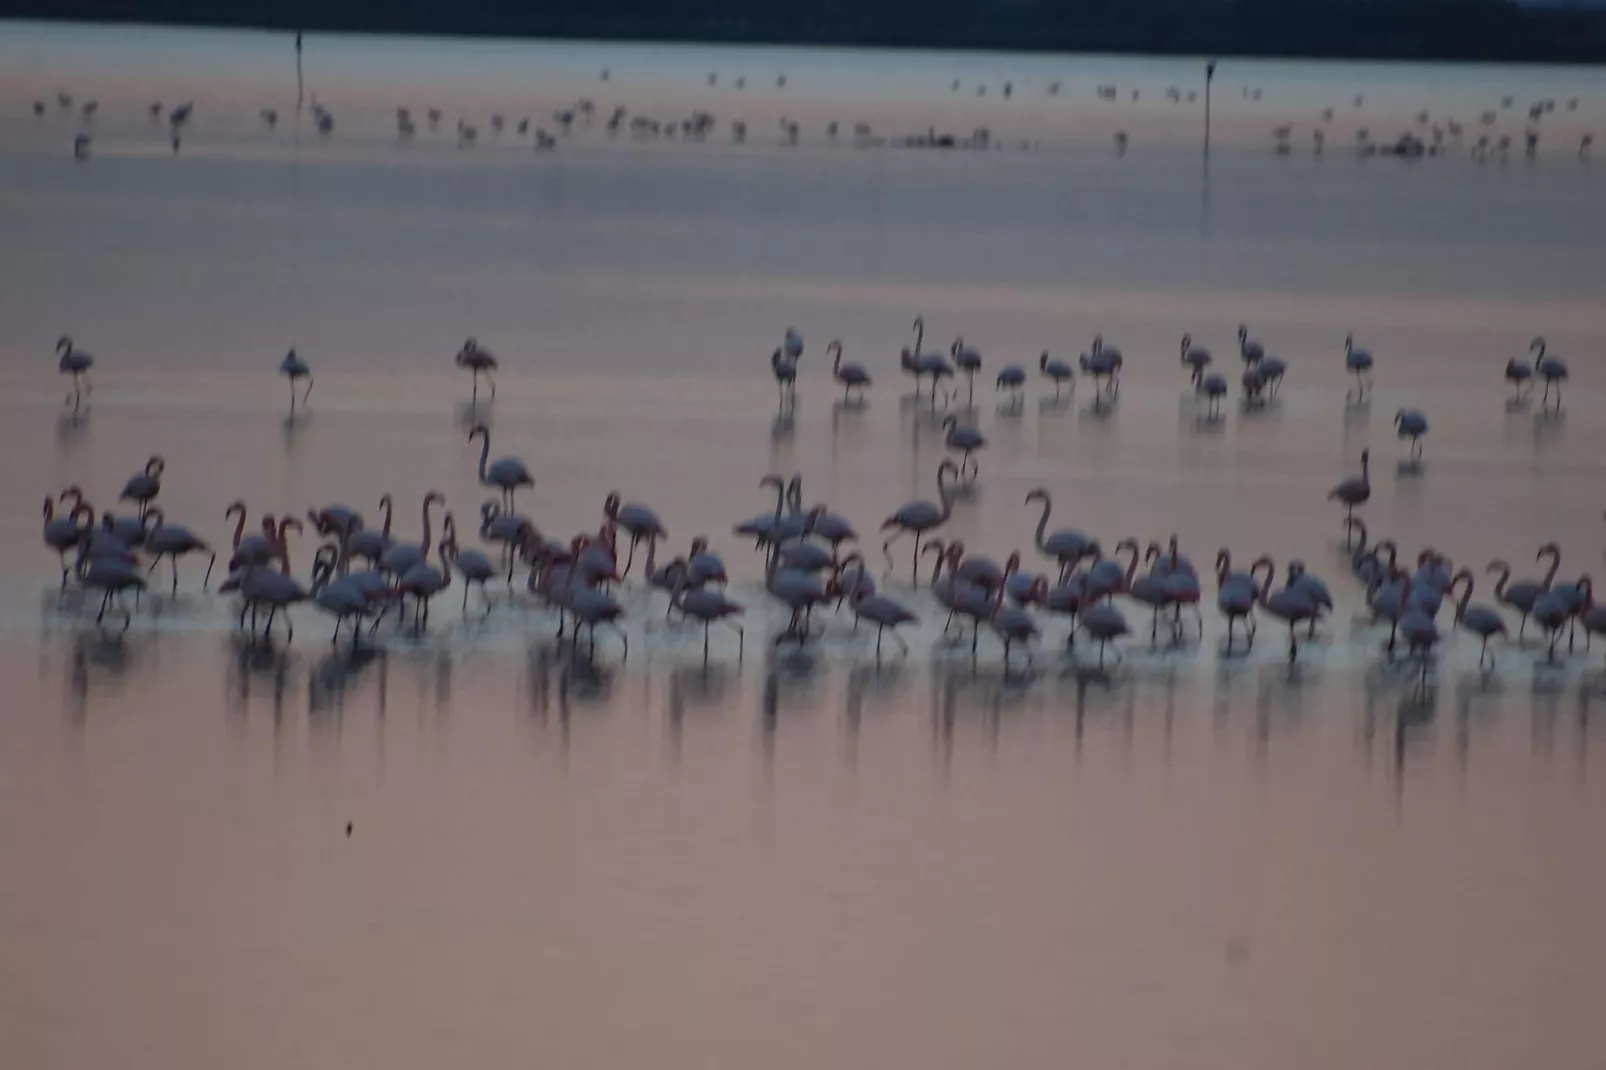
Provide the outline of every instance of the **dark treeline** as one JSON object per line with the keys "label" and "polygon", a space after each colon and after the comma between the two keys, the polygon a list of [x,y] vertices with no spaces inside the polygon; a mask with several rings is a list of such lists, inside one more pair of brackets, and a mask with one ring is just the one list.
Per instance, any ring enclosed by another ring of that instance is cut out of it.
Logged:
{"label": "dark treeline", "polygon": [[316,30],[825,45],[1373,58],[1458,59],[1552,62],[1606,62],[1606,10],[1518,7],[1501,0],[789,0],[780,4],[751,0],[577,0],[571,4],[462,0],[449,4],[419,0],[171,0],[0,0],[0,16]]}

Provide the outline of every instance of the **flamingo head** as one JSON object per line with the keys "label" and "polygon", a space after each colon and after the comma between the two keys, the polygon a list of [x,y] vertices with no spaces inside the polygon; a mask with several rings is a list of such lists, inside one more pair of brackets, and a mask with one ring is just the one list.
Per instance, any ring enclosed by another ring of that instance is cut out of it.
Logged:
{"label": "flamingo head", "polygon": [[621,504],[621,497],[618,491],[611,491],[606,495],[603,512],[605,516],[611,521],[616,521],[618,512]]}
{"label": "flamingo head", "polygon": [[1363,469],[1369,464],[1369,449],[1363,449],[1361,456],[1361,458]]}
{"label": "flamingo head", "polygon": [[1005,573],[1008,574],[1018,571],[1022,562],[1022,557],[1019,551],[1013,551],[1006,560]]}
{"label": "flamingo head", "polygon": [[1180,351],[1184,358],[1185,358],[1192,344],[1192,339],[1191,334],[1185,333],[1181,338],[1180,347]]}
{"label": "flamingo head", "polygon": [[1046,489],[1039,487],[1029,491],[1025,499],[1025,504],[1030,504],[1035,501],[1048,500],[1048,493]]}
{"label": "flamingo head", "polygon": [[148,461],[144,470],[146,475],[155,478],[160,476],[165,471],[165,460],[159,455],[152,455]]}
{"label": "flamingo head", "polygon": [[74,499],[75,506],[83,501],[83,494],[81,488],[75,484],[69,486],[60,493],[58,501],[65,503],[70,496]]}
{"label": "flamingo head", "polygon": [[949,431],[957,427],[958,420],[956,415],[949,414],[944,418],[941,425],[945,431]]}
{"label": "flamingo head", "polygon": [[488,436],[488,427],[482,423],[478,423],[470,431],[468,437],[470,441],[478,437],[484,436]]}
{"label": "flamingo head", "polygon": [[1096,333],[1091,344],[1090,351],[1095,354],[1101,352],[1103,348],[1103,339],[1101,333]]}
{"label": "flamingo head", "polygon": [[1537,336],[1531,341],[1529,349],[1531,353],[1537,354],[1539,356],[1543,356],[1546,350],[1546,340],[1541,336]]}
{"label": "flamingo head", "polygon": [[65,354],[71,351],[73,345],[70,336],[62,335],[59,339],[56,345],[56,352],[59,354]]}
{"label": "flamingo head", "polygon": [[1241,343],[1248,339],[1248,329],[1246,324],[1240,324],[1236,335]]}
{"label": "flamingo head", "polygon": [[708,541],[705,536],[699,535],[692,539],[690,552],[692,556],[696,556],[705,552],[708,546]]}
{"label": "flamingo head", "polygon": [[48,522],[54,518],[55,510],[55,499],[47,496],[44,500],[43,515],[43,519]]}

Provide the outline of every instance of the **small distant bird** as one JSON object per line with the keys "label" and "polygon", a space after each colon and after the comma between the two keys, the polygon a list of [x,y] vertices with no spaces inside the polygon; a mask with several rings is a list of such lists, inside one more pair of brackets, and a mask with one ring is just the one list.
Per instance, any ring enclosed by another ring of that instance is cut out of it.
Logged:
{"label": "small distant bird", "polygon": [[306,404],[313,386],[313,378],[308,364],[297,355],[293,347],[283,359],[279,368],[280,373],[290,381],[291,414],[294,415],[297,402],[296,393],[298,380],[306,379],[305,391],[301,399],[302,407]]}
{"label": "small distant bird", "polygon": [[80,133],[75,137],[73,151],[74,157],[79,160],[86,160],[89,156],[89,148],[91,141],[89,135]]}
{"label": "small distant bird", "polygon": [[1398,436],[1411,441],[1411,458],[1414,462],[1420,459],[1422,452],[1421,437],[1428,432],[1428,424],[1424,414],[1419,410],[1402,408],[1396,413],[1395,424]]}

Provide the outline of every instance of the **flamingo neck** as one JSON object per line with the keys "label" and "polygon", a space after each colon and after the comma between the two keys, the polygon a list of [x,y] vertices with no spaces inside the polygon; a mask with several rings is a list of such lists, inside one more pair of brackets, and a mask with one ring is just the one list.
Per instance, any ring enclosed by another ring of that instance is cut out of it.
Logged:
{"label": "flamingo neck", "polygon": [[236,524],[232,540],[232,546],[237,550],[242,540],[247,518],[245,509],[242,507],[230,510],[229,512],[236,515]]}
{"label": "flamingo neck", "polygon": [[1045,494],[1043,498],[1042,512],[1035,533],[1035,541],[1040,551],[1047,553],[1045,533],[1047,524],[1051,515],[1052,503],[1050,498]]}
{"label": "flamingo neck", "polygon": [[422,516],[422,522],[423,534],[420,548],[424,557],[428,558],[432,545],[431,508],[433,501],[433,497],[426,497],[423,505]]}

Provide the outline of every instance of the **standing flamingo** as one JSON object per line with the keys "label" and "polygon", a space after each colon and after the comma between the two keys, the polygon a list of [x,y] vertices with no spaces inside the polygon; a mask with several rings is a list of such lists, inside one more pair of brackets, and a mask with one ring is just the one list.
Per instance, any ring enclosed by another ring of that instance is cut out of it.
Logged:
{"label": "standing flamingo", "polygon": [[773,374],[777,383],[779,404],[783,408],[795,403],[795,387],[798,370],[798,359],[784,354],[782,349],[778,348],[772,353],[770,361]]}
{"label": "standing flamingo", "polygon": [[1491,671],[1494,667],[1494,659],[1488,648],[1489,640],[1496,635],[1503,637],[1507,634],[1505,623],[1495,609],[1481,605],[1470,605],[1474,584],[1473,572],[1462,568],[1452,579],[1451,592],[1458,586],[1464,586],[1456,604],[1455,621],[1456,625],[1480,637],[1480,670],[1486,666]]}
{"label": "standing flamingo", "polygon": [[953,364],[957,370],[965,373],[967,377],[967,403],[973,402],[974,378],[982,365],[982,357],[979,351],[965,344],[962,337],[956,337],[951,347],[950,354]]}
{"label": "standing flamingo", "polygon": [[966,478],[965,473],[968,467],[970,471],[969,479],[973,480],[979,472],[979,466],[974,457],[974,452],[985,447],[987,443],[985,437],[973,426],[959,424],[957,416],[949,415],[944,420],[942,425],[945,432],[945,444],[948,449],[962,453],[960,465],[961,478]]}
{"label": "standing flamingo", "polygon": [[744,631],[732,618],[745,612],[744,607],[726,597],[723,592],[712,588],[688,586],[689,569],[680,569],[677,574],[670,600],[671,609],[679,609],[683,615],[694,618],[702,623],[704,630],[703,659],[706,666],[709,656],[709,634],[712,623],[722,622],[736,632],[739,640],[739,661],[744,656],[745,638]]}
{"label": "standing flamingo", "polygon": [[952,460],[944,460],[938,470],[937,478],[940,507],[926,500],[913,500],[903,505],[883,523],[882,530],[899,529],[885,541],[883,549],[890,569],[891,562],[890,547],[892,542],[904,534],[912,532],[915,541],[911,573],[912,582],[918,584],[918,565],[920,558],[920,541],[924,534],[946,523],[952,512],[952,490],[947,480],[959,478],[959,468]]}
{"label": "standing flamingo", "polygon": [[1037,547],[1042,554],[1055,560],[1059,567],[1062,582],[1083,558],[1098,556],[1099,549],[1097,542],[1078,530],[1062,529],[1044,537],[1053,504],[1048,489],[1040,487],[1029,492],[1024,503],[1028,505],[1035,501],[1042,501],[1042,512],[1034,537]]}
{"label": "standing flamingo", "polygon": [[849,401],[853,391],[858,389],[858,397],[862,402],[864,390],[872,384],[871,377],[862,365],[857,363],[843,363],[842,356],[843,350],[841,340],[834,340],[827,346],[827,353],[833,357],[832,369],[833,378],[844,387],[844,402]]}
{"label": "standing flamingo", "polygon": [[1237,335],[1239,343],[1240,355],[1246,365],[1252,365],[1257,363],[1266,355],[1262,343],[1250,336],[1247,325],[1240,324]]}
{"label": "standing flamingo", "polygon": [[296,393],[298,380],[306,379],[305,391],[300,401],[304,408],[313,386],[313,379],[309,365],[297,355],[293,347],[280,363],[279,372],[288,379],[290,386],[291,416],[294,415],[297,402]]}
{"label": "standing flamingo", "polygon": [[127,500],[135,502],[139,510],[139,515],[143,517],[153,501],[159,496],[161,489],[161,478],[165,469],[165,462],[160,455],[153,455],[148,460],[143,470],[129,478],[119,496],[119,501]]}
{"label": "standing flamingo", "polygon": [[621,505],[621,497],[618,491],[610,491],[605,499],[604,513],[607,520],[621,528],[630,536],[630,545],[626,563],[622,575],[628,576],[636,546],[643,539],[653,540],[667,537],[667,531],[655,512],[649,508],[638,503],[628,503]]}
{"label": "standing flamingo", "polygon": [[1181,364],[1190,368],[1190,378],[1196,389],[1202,389],[1205,370],[1212,362],[1212,355],[1208,348],[1194,344],[1191,334],[1185,334],[1181,338],[1180,348]]}
{"label": "standing flamingo", "polygon": [[470,587],[479,585],[485,613],[489,614],[492,607],[486,587],[487,581],[498,574],[498,569],[484,552],[471,548],[465,551],[459,547],[454,516],[449,512],[444,515],[441,549],[443,568],[448,564],[455,568],[464,581],[462,609],[465,617]]}
{"label": "standing flamingo", "polygon": [[1521,615],[1518,640],[1523,638],[1527,622],[1538,599],[1550,590],[1559,567],[1560,554],[1559,547],[1553,543],[1548,543],[1539,550],[1536,560],[1551,556],[1551,564],[1542,580],[1526,580],[1510,583],[1511,566],[1502,560],[1496,560],[1488,566],[1487,573],[1501,573],[1494,590],[1496,600],[1518,611]]}
{"label": "standing flamingo", "polygon": [[482,449],[478,469],[478,478],[482,485],[499,489],[502,495],[505,508],[511,513],[515,506],[515,492],[520,487],[533,487],[534,480],[527,467],[519,458],[511,456],[501,458],[488,464],[490,445],[490,432],[486,424],[477,424],[470,432],[468,437],[471,442],[477,437],[481,439]]}
{"label": "standing flamingo", "polygon": [[1058,401],[1061,397],[1063,383],[1070,382],[1073,394],[1075,385],[1074,371],[1069,364],[1062,360],[1051,359],[1049,352],[1045,351],[1040,354],[1039,365],[1041,374],[1047,376],[1054,382],[1055,390],[1054,400]]}
{"label": "standing flamingo", "polygon": [[1568,368],[1566,363],[1561,357],[1547,354],[1546,341],[1541,337],[1536,337],[1531,344],[1530,352],[1534,354],[1534,371],[1545,383],[1545,391],[1542,397],[1542,407],[1547,406],[1553,385],[1556,392],[1555,410],[1559,413],[1561,405],[1561,385],[1568,377]]}
{"label": "standing flamingo", "polygon": [[179,557],[192,552],[201,552],[209,554],[209,561],[203,581],[203,590],[207,587],[217,554],[208,544],[184,526],[166,523],[160,508],[151,508],[147,514],[147,519],[155,517],[154,525],[147,531],[144,541],[144,550],[153,556],[148,572],[153,572],[163,557],[169,558],[172,570],[172,593],[176,595],[178,583],[177,563]]}
{"label": "standing flamingo", "polygon": [[1411,459],[1413,463],[1420,461],[1422,450],[1421,437],[1428,432],[1428,423],[1423,413],[1417,409],[1402,409],[1397,412],[1394,423],[1400,439],[1409,439],[1411,443]]}
{"label": "standing flamingo", "polygon": [[1371,389],[1371,373],[1374,362],[1371,352],[1367,349],[1356,346],[1352,334],[1347,334],[1345,341],[1345,359],[1347,372],[1355,377],[1356,385],[1353,391],[1347,391],[1346,396],[1347,401],[1352,395],[1358,403]]}
{"label": "standing flamingo", "polygon": [[469,337],[454,358],[456,365],[470,369],[473,376],[473,392],[471,404],[477,404],[478,381],[482,375],[490,385],[491,393],[490,398],[494,400],[496,392],[496,384],[491,373],[498,368],[498,360],[490,351],[480,346],[475,338]]}
{"label": "standing flamingo", "polygon": [[1513,386],[1514,392],[1511,402],[1512,405],[1519,405],[1527,399],[1532,390],[1533,369],[1530,363],[1511,356],[1505,366],[1504,379]]}
{"label": "standing flamingo", "polygon": [[[56,501],[45,497],[43,511],[43,538],[46,545],[58,553],[62,569],[61,588],[66,589],[71,570],[66,557],[67,551],[76,547],[84,540],[94,525],[93,510],[82,501],[82,493],[75,487],[71,487],[60,496],[63,504],[70,495],[75,498],[74,507],[64,515],[57,518],[55,509]],[[87,515],[87,525],[80,525],[80,517]]]}
{"label": "standing flamingo", "polygon": [[94,362],[94,358],[86,352],[75,347],[70,336],[64,335],[58,341],[56,348],[59,358],[59,370],[61,374],[70,375],[72,379],[72,393],[67,396],[66,402],[72,402],[74,412],[79,411],[82,395],[93,392],[88,373]]}
{"label": "standing flamingo", "polygon": [[1340,501],[1346,508],[1346,549],[1350,544],[1349,521],[1353,519],[1353,511],[1356,506],[1363,504],[1369,500],[1371,491],[1369,476],[1369,450],[1363,450],[1361,455],[1362,469],[1360,475],[1345,478],[1330,491],[1327,499]]}

